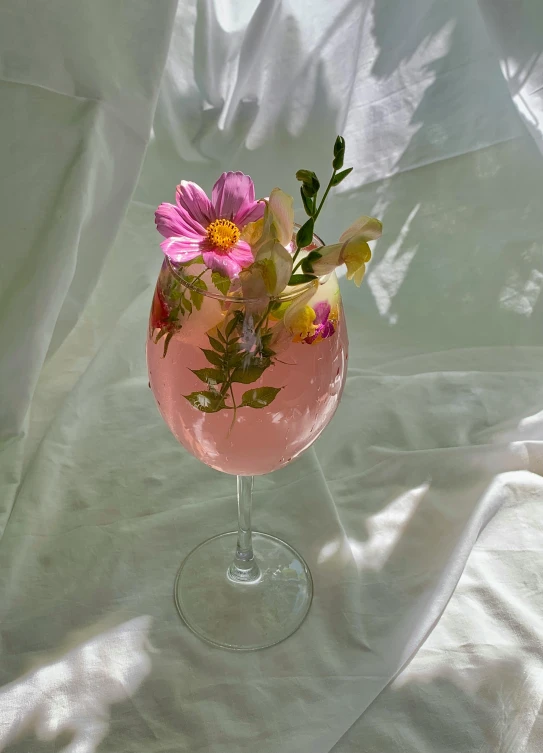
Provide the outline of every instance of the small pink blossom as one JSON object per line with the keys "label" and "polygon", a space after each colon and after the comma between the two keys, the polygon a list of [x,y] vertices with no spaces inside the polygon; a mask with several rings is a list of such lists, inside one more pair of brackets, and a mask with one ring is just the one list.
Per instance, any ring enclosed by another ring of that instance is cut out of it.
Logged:
{"label": "small pink blossom", "polygon": [[241,239],[241,233],[246,225],[263,217],[265,207],[262,202],[255,201],[254,183],[250,177],[240,172],[226,172],[220,177],[213,187],[211,201],[197,184],[182,180],[176,191],[176,205],[162,203],[155,212],[156,228],[166,238],[160,245],[164,252],[172,261],[183,263],[191,261],[201,255],[207,267],[231,279],[237,278],[241,270],[251,265],[254,259],[250,244]]}

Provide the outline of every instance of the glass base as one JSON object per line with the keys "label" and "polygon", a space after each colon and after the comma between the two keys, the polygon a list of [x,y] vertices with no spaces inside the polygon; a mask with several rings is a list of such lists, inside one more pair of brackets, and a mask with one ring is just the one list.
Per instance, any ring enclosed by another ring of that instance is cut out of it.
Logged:
{"label": "glass base", "polygon": [[253,532],[254,555],[260,569],[259,577],[253,582],[235,582],[227,575],[236,550],[237,532],[229,532],[208,539],[191,552],[182,564],[177,575],[174,591],[177,609],[188,627],[199,637],[216,646],[238,650],[254,650],[275,645],[295,632],[307,615],[312,600],[313,588],[311,574],[303,558],[284,541],[267,534]]}

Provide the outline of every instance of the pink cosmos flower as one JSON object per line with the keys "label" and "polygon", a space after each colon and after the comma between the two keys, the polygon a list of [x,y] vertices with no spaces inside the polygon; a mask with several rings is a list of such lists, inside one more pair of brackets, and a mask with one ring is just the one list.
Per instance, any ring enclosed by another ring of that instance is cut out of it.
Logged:
{"label": "pink cosmos flower", "polygon": [[250,245],[241,238],[241,232],[248,223],[256,221],[264,215],[265,203],[256,201],[253,180],[241,172],[225,172],[214,184],[211,202],[201,187],[192,182],[182,180],[176,191],[176,205],[162,203],[155,212],[155,220],[158,231],[167,239],[160,244],[164,253],[175,262],[185,263],[201,255],[207,267],[231,279],[237,278],[241,270],[251,265],[254,260]]}

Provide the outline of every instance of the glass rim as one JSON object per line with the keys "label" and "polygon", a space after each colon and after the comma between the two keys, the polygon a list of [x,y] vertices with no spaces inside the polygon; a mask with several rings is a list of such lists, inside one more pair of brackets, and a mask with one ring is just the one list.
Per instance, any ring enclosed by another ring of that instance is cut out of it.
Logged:
{"label": "glass rim", "polygon": [[[291,301],[315,286],[315,280],[317,280],[319,285],[326,281],[329,277],[330,273],[322,276],[301,285],[294,286],[288,291],[275,296],[268,295],[259,297],[253,297],[249,298],[242,295],[226,295],[219,292],[215,292],[201,289],[185,278],[181,271],[185,265],[174,262],[166,256],[167,263],[171,272],[176,279],[187,288],[202,295],[219,301],[243,303],[254,303],[265,300],[277,302]],[[324,246],[324,242],[318,235],[314,234],[313,237],[313,245],[315,241],[319,244],[318,248]],[[299,229],[300,225],[295,223],[294,227]]]}

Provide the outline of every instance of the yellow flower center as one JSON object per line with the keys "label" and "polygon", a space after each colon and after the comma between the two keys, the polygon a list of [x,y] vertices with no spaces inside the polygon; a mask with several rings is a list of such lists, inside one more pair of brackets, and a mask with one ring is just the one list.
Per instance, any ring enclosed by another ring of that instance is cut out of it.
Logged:
{"label": "yellow flower center", "polygon": [[207,229],[207,236],[210,243],[215,246],[223,250],[227,250],[236,244],[239,239],[241,234],[239,229],[232,221],[225,219],[217,219],[210,224]]}

